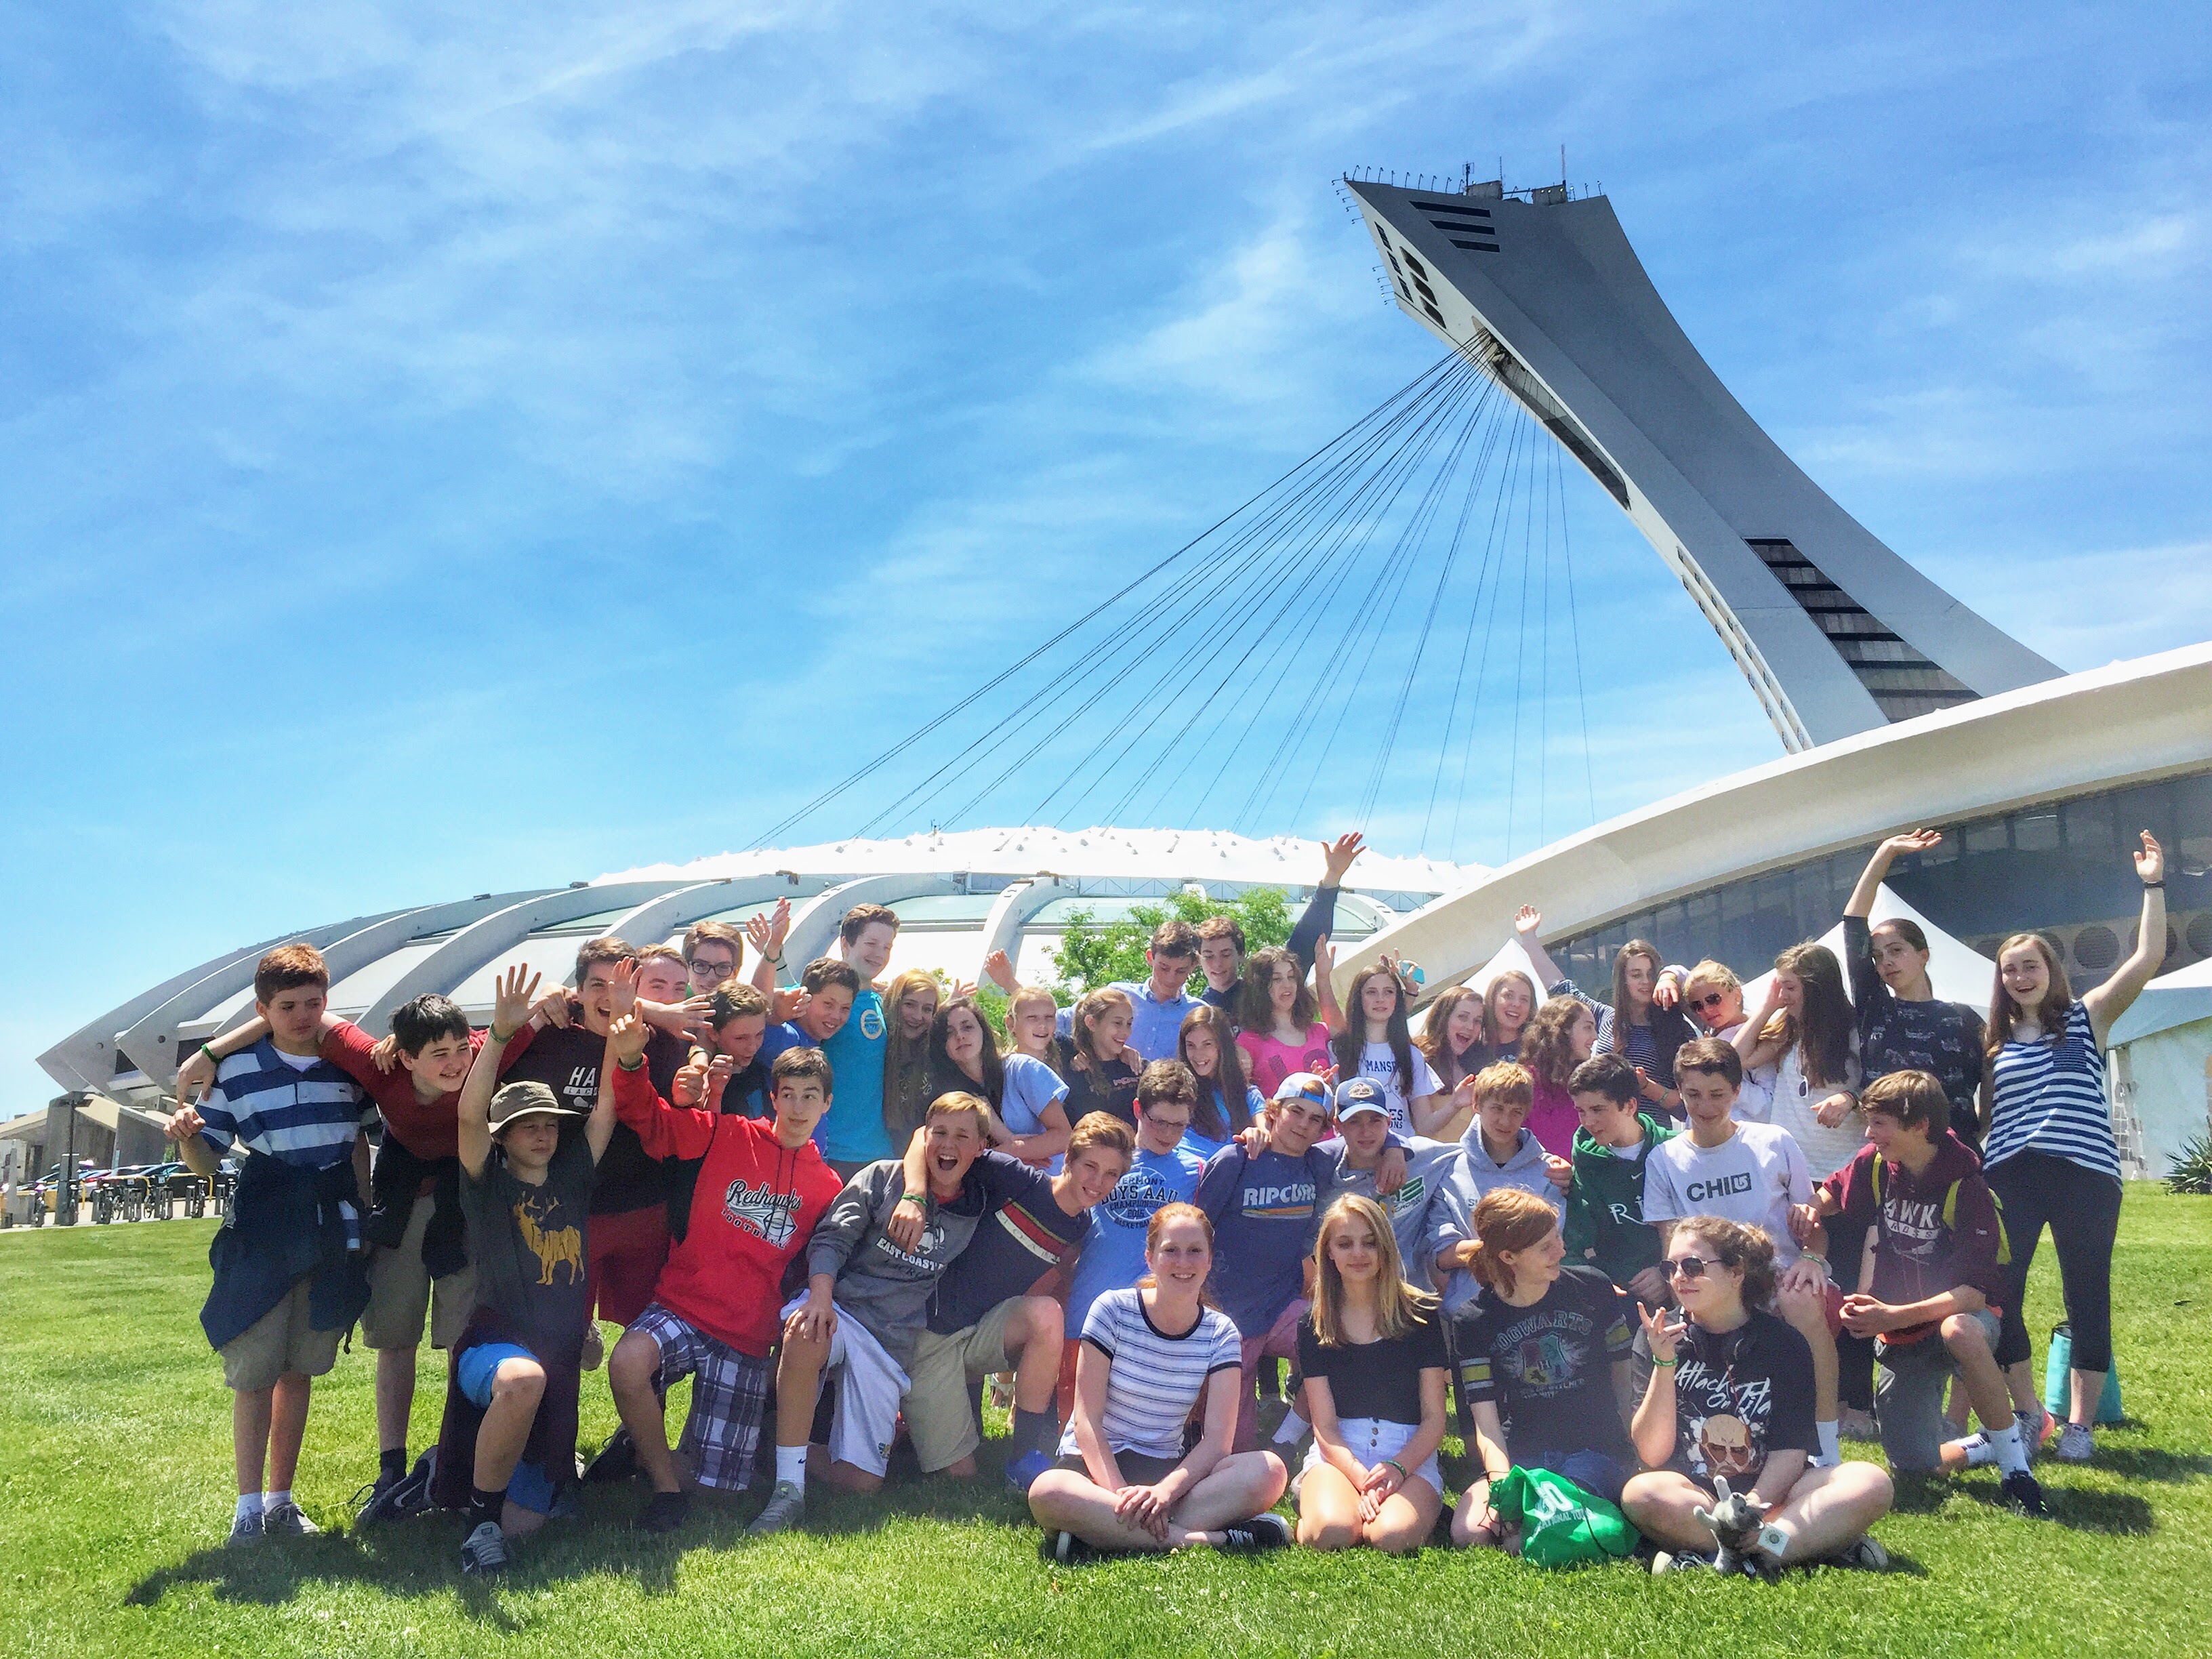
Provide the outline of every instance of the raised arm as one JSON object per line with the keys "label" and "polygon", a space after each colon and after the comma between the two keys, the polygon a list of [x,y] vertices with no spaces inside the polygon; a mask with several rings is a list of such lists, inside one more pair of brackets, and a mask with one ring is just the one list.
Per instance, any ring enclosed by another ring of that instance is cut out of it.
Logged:
{"label": "raised arm", "polygon": [[[266,1020],[257,1015],[242,1024],[210,1038],[179,1067],[172,1092],[180,1105],[187,1104],[213,1086],[220,1061],[259,1042],[270,1033]],[[321,1019],[320,1035],[325,1038],[342,1023],[338,1017],[325,1011]]]}
{"label": "raised arm", "polygon": [[458,1101],[459,1158],[469,1177],[480,1180],[492,1146],[488,1118],[489,1104],[496,1088],[501,1054],[519,1027],[527,1020],[541,975],[530,973],[527,965],[519,963],[507,970],[496,983],[494,1009],[485,1039],[475,1057]]}
{"label": "raised arm", "polygon": [[765,917],[756,915],[746,922],[746,934],[754,947],[757,960],[751,983],[765,995],[773,995],[776,988],[777,973],[783,965],[783,950],[790,923],[790,908],[788,899],[779,899],[770,916]]}
{"label": "raised arm", "polygon": [[1685,1328],[1681,1318],[1667,1309],[1650,1310],[1638,1304],[1638,1311],[1650,1351],[1654,1366],[1647,1389],[1631,1421],[1630,1431],[1638,1455],[1649,1468],[1663,1468],[1674,1454],[1677,1428],[1675,1382],[1677,1343]]}
{"label": "raised arm", "polygon": [[2104,983],[2084,994],[2082,1000],[2090,1018],[2097,1045],[2101,1048],[2107,1042],[2112,1024],[2129,1008],[2163,962],[2166,946],[2165,861],[2160,844],[2147,830],[2141,832],[2142,849],[2134,854],[2135,868],[2144,886],[2136,948]]}
{"label": "raised arm", "polygon": [[1335,906],[1345,875],[1364,848],[1364,836],[1360,831],[1349,831],[1324,845],[1324,874],[1286,943],[1303,969],[1316,965],[1316,944],[1333,932]]}
{"label": "raised arm", "polygon": [[1341,1034],[1346,1028],[1346,1018],[1334,994],[1333,981],[1334,961],[1330,939],[1324,934],[1315,940],[1313,950],[1314,971],[1317,1012],[1331,1036]]}
{"label": "raised arm", "polygon": [[1565,978],[1547,951],[1541,941],[1542,915],[1539,908],[1524,903],[1517,910],[1514,924],[1516,933],[1536,972],[1539,982],[1547,993]]}
{"label": "raised arm", "polygon": [[1879,844],[1861,874],[1844,909],[1843,915],[1869,920],[1880,887],[1895,859],[1902,854],[1927,851],[1940,844],[1942,838],[1939,831],[1919,828],[1909,833],[1888,837]]}

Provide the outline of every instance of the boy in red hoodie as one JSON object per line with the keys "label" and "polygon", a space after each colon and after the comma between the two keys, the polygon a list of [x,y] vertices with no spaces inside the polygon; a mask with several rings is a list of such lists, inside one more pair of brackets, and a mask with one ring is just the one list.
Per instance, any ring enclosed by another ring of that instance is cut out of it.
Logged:
{"label": "boy in red hoodie", "polygon": [[1932,1472],[1944,1466],[1945,1390],[1955,1373],[1984,1425],[1984,1437],[2002,1473],[2001,1494],[2007,1505],[2032,1516],[2046,1513],[2039,1483],[2032,1476],[2003,1374],[1993,1357],[1998,1329],[2002,1220],[1973,1152],[1948,1129],[1949,1102],[1941,1082],[1929,1073],[1909,1070],[1888,1074],[1869,1085],[1860,1097],[1869,1141],[1850,1164],[1820,1185],[1808,1212],[1872,1229],[1867,1286],[1842,1303],[1843,1326],[1855,1335],[1875,1338],[1878,1418],[1885,1455],[1898,1472]]}
{"label": "boy in red hoodie", "polygon": [[614,1103],[619,1121],[635,1131],[653,1158],[702,1159],[685,1230],[660,1273],[652,1303],[623,1334],[609,1364],[613,1397],[654,1492],[635,1524],[644,1531],[666,1532],[682,1525],[690,1506],[667,1437],[664,1398],[667,1388],[688,1374],[696,1377],[682,1449],[690,1478],[708,1490],[738,1491],[749,1483],[774,1368],[769,1355],[781,1329],[781,1279],[842,1187],[811,1138],[831,1103],[832,1070],[818,1049],[794,1047],[777,1055],[771,1069],[771,1118],[757,1119],[672,1105],[655,1091],[645,1062],[647,1030],[633,1014],[618,1020],[610,1034]]}

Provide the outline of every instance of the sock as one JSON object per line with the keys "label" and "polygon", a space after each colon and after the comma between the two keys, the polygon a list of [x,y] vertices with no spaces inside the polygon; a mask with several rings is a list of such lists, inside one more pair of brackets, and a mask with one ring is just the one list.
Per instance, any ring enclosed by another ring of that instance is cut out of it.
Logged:
{"label": "sock", "polygon": [[293,1495],[290,1488],[268,1492],[263,1501],[264,1513],[272,1512],[293,1504]]}
{"label": "sock", "polygon": [[1295,1445],[1307,1431],[1309,1426],[1299,1413],[1294,1408],[1286,1413],[1273,1437],[1275,1443],[1285,1445]]}
{"label": "sock", "polygon": [[380,1455],[380,1477],[398,1478],[405,1474],[407,1465],[406,1449],[404,1444],[398,1447],[384,1449]]}
{"label": "sock", "polygon": [[805,1486],[807,1448],[804,1446],[788,1447],[779,1445],[776,1449],[776,1481],[779,1486],[788,1485],[803,1492]]}
{"label": "sock", "polygon": [[1835,1467],[1841,1462],[1838,1421],[1832,1419],[1815,1423],[1820,1448],[1819,1455],[1810,1461],[1816,1467]]}
{"label": "sock", "polygon": [[487,1521],[497,1526],[501,1522],[506,1497],[506,1488],[490,1491],[472,1485],[469,1516],[469,1524],[471,1529]]}
{"label": "sock", "polygon": [[2027,1470],[2029,1467],[2028,1455],[2022,1441],[2021,1431],[2016,1423],[2009,1423],[1999,1429],[1984,1425],[1983,1434],[1994,1451],[1996,1462],[2002,1474],[2007,1474]]}
{"label": "sock", "polygon": [[240,1494],[236,1500],[235,1518],[246,1519],[261,1516],[264,1510],[262,1493],[257,1492]]}
{"label": "sock", "polygon": [[1011,1434],[1011,1455],[1018,1456],[1045,1449],[1059,1431],[1060,1426],[1056,1413],[1050,1411],[1032,1412],[1016,1407]]}

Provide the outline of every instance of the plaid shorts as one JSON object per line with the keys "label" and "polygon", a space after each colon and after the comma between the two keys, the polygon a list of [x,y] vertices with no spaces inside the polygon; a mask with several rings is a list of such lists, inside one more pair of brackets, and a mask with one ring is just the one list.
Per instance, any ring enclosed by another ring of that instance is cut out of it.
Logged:
{"label": "plaid shorts", "polygon": [[687,1375],[694,1378],[690,1413],[678,1445],[701,1487],[727,1491],[742,1490],[749,1484],[757,1450],[761,1423],[773,1376],[770,1361],[742,1353],[701,1331],[658,1303],[651,1304],[629,1328],[653,1338],[661,1355],[658,1381],[662,1393]]}

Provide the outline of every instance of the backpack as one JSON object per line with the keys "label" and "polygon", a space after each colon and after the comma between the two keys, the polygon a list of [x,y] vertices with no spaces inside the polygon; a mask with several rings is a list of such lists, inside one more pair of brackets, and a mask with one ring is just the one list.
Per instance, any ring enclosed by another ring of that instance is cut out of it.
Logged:
{"label": "backpack", "polygon": [[[1993,1189],[1990,1189],[1990,1196],[1996,1219],[1997,1233],[1996,1261],[1998,1266],[2010,1266],[2013,1260],[2005,1222],[2002,1200]],[[1944,1226],[1954,1229],[1958,1192],[1962,1177],[1951,1182],[1946,1192],[1941,1212]],[[1875,1208],[1879,1217],[1882,1201],[1882,1174],[1887,1161],[1877,1156],[1874,1160],[1872,1183]]]}

